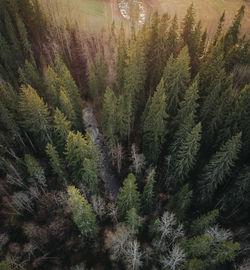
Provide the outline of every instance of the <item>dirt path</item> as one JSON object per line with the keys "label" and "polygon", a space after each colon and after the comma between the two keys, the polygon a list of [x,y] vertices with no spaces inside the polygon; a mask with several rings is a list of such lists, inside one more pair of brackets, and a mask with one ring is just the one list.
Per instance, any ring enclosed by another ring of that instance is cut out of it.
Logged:
{"label": "dirt path", "polygon": [[98,147],[100,155],[100,166],[99,168],[101,177],[105,184],[106,188],[107,195],[109,196],[111,200],[116,200],[119,190],[119,189],[121,185],[119,180],[112,169],[106,147],[105,147],[102,135],[101,135],[98,127],[98,123],[94,115],[93,111],[93,107],[91,104],[87,104],[87,106],[83,111],[83,120],[86,130],[90,135],[92,139],[92,140]]}

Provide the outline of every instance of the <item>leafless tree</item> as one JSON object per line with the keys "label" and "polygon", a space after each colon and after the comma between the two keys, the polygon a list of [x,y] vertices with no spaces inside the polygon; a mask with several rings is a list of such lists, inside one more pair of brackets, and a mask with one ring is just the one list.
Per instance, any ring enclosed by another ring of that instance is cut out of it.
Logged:
{"label": "leafless tree", "polygon": [[7,233],[4,233],[0,234],[0,255],[4,247],[9,241],[9,237]]}
{"label": "leafless tree", "polygon": [[27,211],[31,213],[33,212],[33,204],[32,199],[27,192],[20,191],[13,194],[11,198],[12,198],[12,202],[13,204],[16,208],[20,215],[25,211]]}
{"label": "leafless tree", "polygon": [[33,257],[34,257],[34,253],[38,248],[36,244],[31,242],[24,244],[23,248],[23,252],[28,256],[28,260],[30,261],[32,256]]}
{"label": "leafless tree", "polygon": [[120,224],[116,226],[116,229],[114,233],[110,233],[107,239],[107,245],[110,250],[111,254],[111,258],[115,260],[120,260],[124,254],[125,251],[127,246],[127,242],[128,242],[130,237],[130,233],[128,229],[123,225]]}
{"label": "leafless tree", "polygon": [[142,266],[142,258],[143,254],[140,250],[140,245],[138,241],[136,240],[131,240],[133,241],[129,241],[126,245],[126,249],[124,251],[125,258],[127,269],[129,269],[136,270],[141,268]]}
{"label": "leafless tree", "polygon": [[220,229],[218,225],[216,225],[207,229],[206,234],[210,236],[214,244],[219,243],[219,242],[228,240],[232,238],[232,234],[231,231],[221,228]]}
{"label": "leafless tree", "polygon": [[174,270],[178,269],[180,265],[184,262],[185,258],[185,254],[183,250],[177,245],[176,244],[166,257],[162,258],[161,263],[163,267],[163,269],[168,268],[166,269]]}
{"label": "leafless tree", "polygon": [[102,220],[102,219],[107,212],[106,205],[106,203],[104,199],[100,196],[93,195],[95,196],[91,196],[91,201],[93,209],[97,216]]}
{"label": "leafless tree", "polygon": [[133,167],[135,170],[136,174],[140,173],[143,168],[144,168],[145,164],[145,158],[143,154],[138,154],[138,150],[135,144],[132,144],[131,149],[131,158],[133,163]]}

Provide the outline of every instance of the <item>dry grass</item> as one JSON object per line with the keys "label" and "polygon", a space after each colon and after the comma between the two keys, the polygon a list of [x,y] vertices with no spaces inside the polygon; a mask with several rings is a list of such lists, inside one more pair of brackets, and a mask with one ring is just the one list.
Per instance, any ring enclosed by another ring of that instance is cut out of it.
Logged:
{"label": "dry grass", "polygon": [[195,8],[197,20],[201,19],[203,26],[207,28],[210,35],[216,30],[217,23],[219,19],[224,10],[226,12],[225,25],[225,29],[227,29],[231,23],[238,9],[244,4],[246,7],[245,14],[242,25],[242,33],[246,33],[249,38],[250,34],[250,1],[238,0],[147,0],[154,10],[158,9],[160,13],[164,12],[168,12],[172,16],[176,13],[178,17],[181,22],[185,14],[187,9],[189,5],[193,2]]}

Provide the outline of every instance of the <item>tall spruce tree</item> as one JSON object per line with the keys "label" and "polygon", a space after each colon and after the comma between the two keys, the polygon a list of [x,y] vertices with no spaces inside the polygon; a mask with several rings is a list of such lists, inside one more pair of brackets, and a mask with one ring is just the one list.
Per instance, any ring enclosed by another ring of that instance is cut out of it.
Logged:
{"label": "tall spruce tree", "polygon": [[162,149],[162,147],[165,141],[165,137],[167,132],[166,121],[167,117],[166,108],[166,97],[163,78],[157,87],[157,88],[152,98],[148,113],[145,119],[143,126],[143,146],[144,152],[148,162],[151,163],[156,164]]}
{"label": "tall spruce tree", "polygon": [[97,223],[96,222],[96,218],[91,206],[85,198],[81,195],[79,190],[73,186],[69,186],[67,191],[70,197],[69,200],[71,204],[72,208],[73,219],[79,230],[82,235],[87,238],[94,238],[96,235],[98,231]]}
{"label": "tall spruce tree", "polygon": [[118,214],[121,219],[122,217],[122,219],[126,217],[127,213],[131,208],[136,208],[134,209],[138,212],[140,209],[140,194],[137,187],[136,180],[135,176],[131,173],[130,173],[123,183],[123,187],[121,188],[120,189],[117,199]]}
{"label": "tall spruce tree", "polygon": [[225,182],[226,177],[230,174],[235,162],[238,158],[238,155],[241,148],[241,133],[240,133],[230,139],[224,144],[221,147],[212,157],[210,161],[206,164],[200,177],[200,182],[201,200],[204,202],[212,200],[213,195],[217,188]]}
{"label": "tall spruce tree", "polygon": [[181,51],[177,59],[175,59],[171,56],[166,65],[163,76],[165,85],[166,92],[167,112],[171,117],[175,116],[179,107],[179,102],[183,99],[185,91],[190,81],[190,59],[188,53],[188,48],[184,47]]}
{"label": "tall spruce tree", "polygon": [[22,86],[18,104],[18,112],[20,115],[20,124],[25,130],[25,131],[30,133],[34,137],[32,138],[38,142],[36,143],[43,142],[44,143],[51,142],[51,130],[50,117],[48,107],[36,92],[31,86]]}
{"label": "tall spruce tree", "polygon": [[153,169],[149,174],[147,177],[142,196],[142,206],[145,212],[147,213],[151,211],[153,206],[154,191],[155,177],[155,170]]}

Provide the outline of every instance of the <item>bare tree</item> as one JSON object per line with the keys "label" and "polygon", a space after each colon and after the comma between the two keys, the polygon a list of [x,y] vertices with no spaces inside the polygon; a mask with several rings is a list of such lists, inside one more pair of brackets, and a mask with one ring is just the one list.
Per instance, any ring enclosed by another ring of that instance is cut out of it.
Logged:
{"label": "bare tree", "polygon": [[211,237],[212,241],[212,243],[216,244],[217,243],[231,239],[232,239],[232,235],[231,231],[221,228],[217,225],[214,226],[207,229],[206,234]]}
{"label": "bare tree", "polygon": [[108,202],[107,209],[108,216],[110,216],[111,217],[113,222],[116,223],[118,223],[117,214],[117,208],[115,204],[116,203],[111,202],[109,204]]}
{"label": "bare tree", "polygon": [[102,220],[103,217],[107,212],[105,200],[100,196],[93,195],[95,196],[91,196],[91,201],[93,209],[97,216]]}
{"label": "bare tree", "polygon": [[124,252],[127,269],[129,269],[136,270],[141,268],[142,266],[142,258],[143,254],[140,250],[140,245],[138,241],[136,240],[132,240],[134,241],[129,241],[126,246],[125,252]]}
{"label": "bare tree", "polygon": [[2,252],[4,247],[9,241],[9,237],[7,233],[4,233],[0,234],[0,255],[1,253]]}
{"label": "bare tree", "polygon": [[145,158],[143,154],[138,154],[138,150],[135,144],[132,144],[131,149],[131,158],[133,163],[133,167],[135,170],[136,174],[140,173],[143,168],[144,168],[145,164]]}
{"label": "bare tree", "polygon": [[12,202],[13,204],[16,208],[20,215],[26,210],[27,211],[31,213],[33,212],[33,207],[32,198],[25,192],[20,191],[13,194],[11,198],[12,198]]}
{"label": "bare tree", "polygon": [[179,268],[180,265],[184,262],[185,258],[185,254],[183,250],[177,245],[176,244],[173,248],[165,258],[162,258],[161,262],[164,269],[166,268],[171,270],[175,270]]}

